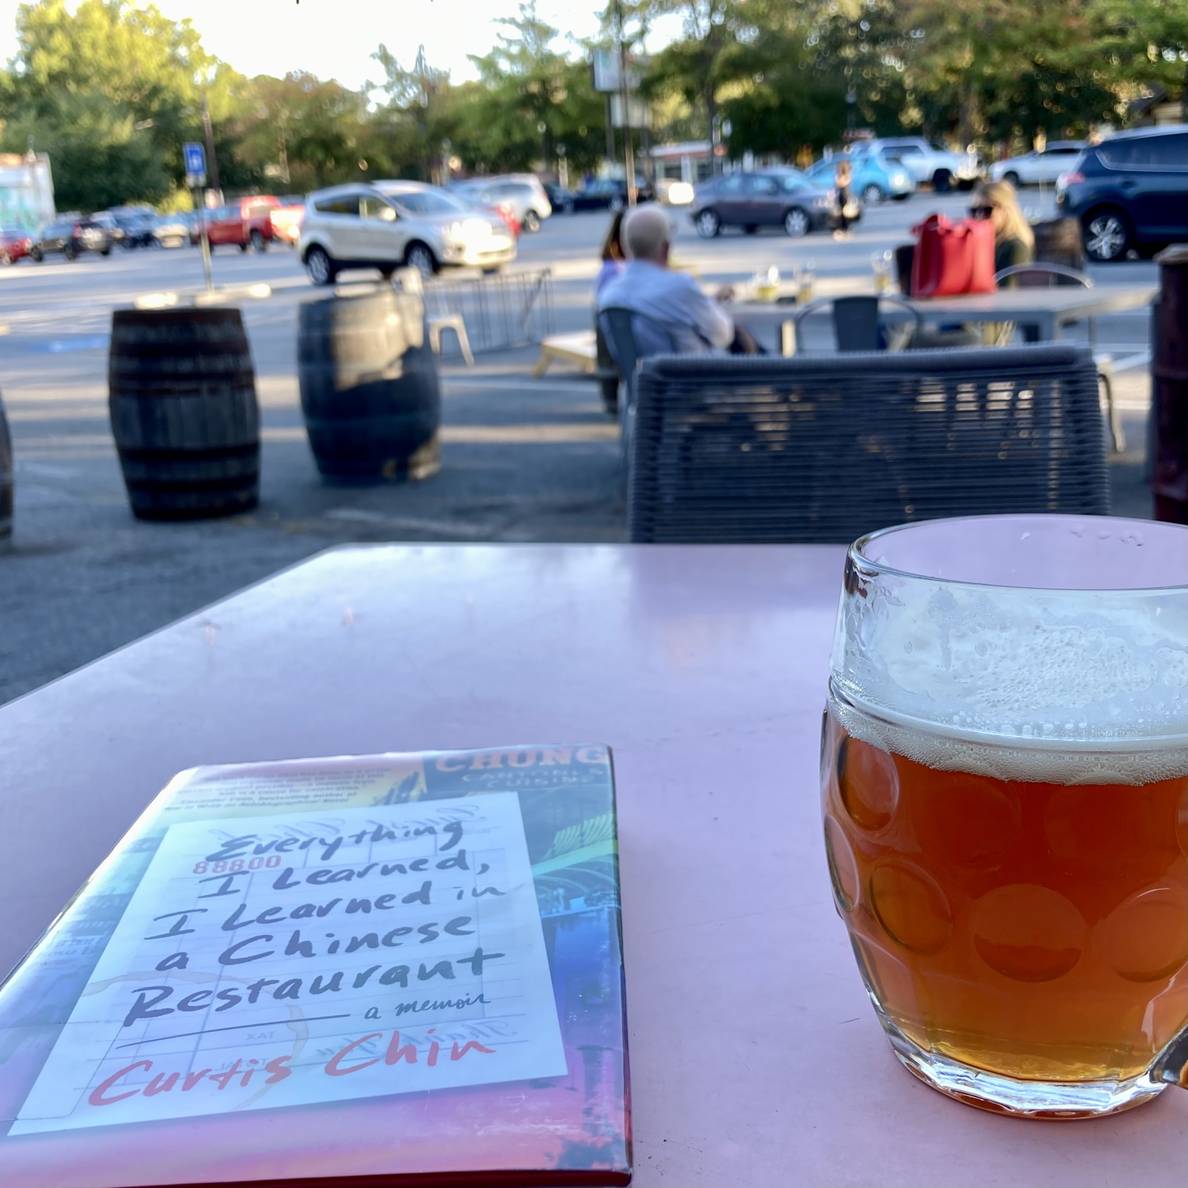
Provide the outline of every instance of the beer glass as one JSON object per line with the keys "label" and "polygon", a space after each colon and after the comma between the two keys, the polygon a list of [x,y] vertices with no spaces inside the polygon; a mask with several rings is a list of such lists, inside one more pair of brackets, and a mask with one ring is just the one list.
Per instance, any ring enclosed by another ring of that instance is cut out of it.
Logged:
{"label": "beer glass", "polygon": [[931,521],[876,532],[857,541],[847,554],[820,753],[825,844],[833,893],[872,1003],[899,1060],[926,1084],[970,1104],[1004,1113],[1051,1118],[1103,1115],[1141,1104],[1188,1073],[1188,528],[1146,521],[1055,515],[1007,515]]}

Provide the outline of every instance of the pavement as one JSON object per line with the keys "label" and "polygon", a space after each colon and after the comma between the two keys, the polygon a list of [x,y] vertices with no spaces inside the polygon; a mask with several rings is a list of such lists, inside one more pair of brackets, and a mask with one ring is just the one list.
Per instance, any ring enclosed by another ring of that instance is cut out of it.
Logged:
{"label": "pavement", "polygon": [[[593,382],[557,367],[541,380],[530,378],[534,349],[481,353],[472,369],[447,356],[443,361],[443,465],[440,474],[419,484],[339,489],[320,482],[305,440],[294,361],[298,304],[323,294],[308,283],[292,251],[277,248],[258,256],[220,248],[213,261],[216,284],[241,287],[268,286],[268,297],[241,301],[253,353],[262,418],[261,504],[251,515],[186,524],[147,524],[130,517],[107,415],[106,360],[111,311],[151,293],[200,289],[202,267],[197,249],[139,251],[0,269],[0,381],[13,437],[17,486],[13,544],[0,558],[0,702],[10,699],[324,548],[353,541],[617,541],[625,538],[616,427],[605,415]],[[769,267],[813,263],[822,292],[871,273],[871,255],[909,239],[911,226],[936,208],[959,218],[968,197],[919,195],[908,202],[871,208],[848,243],[814,235],[794,242],[777,231],[700,241],[678,211],[674,256],[709,282],[737,282]],[[555,332],[587,329],[604,214],[557,216],[521,242],[518,268],[551,268]],[[1143,426],[1148,399],[1147,314],[1137,311],[1099,320],[1097,345],[1124,363],[1117,389],[1130,448],[1111,465],[1116,512],[1148,517],[1151,503],[1142,479]],[[1093,270],[1097,284],[1156,283],[1156,265],[1135,261]]]}

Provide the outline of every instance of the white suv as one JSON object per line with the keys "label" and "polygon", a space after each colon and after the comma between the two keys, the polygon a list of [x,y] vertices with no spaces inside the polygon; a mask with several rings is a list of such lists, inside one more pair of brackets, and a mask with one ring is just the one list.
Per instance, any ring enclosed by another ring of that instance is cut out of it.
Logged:
{"label": "white suv", "polygon": [[380,181],[375,183],[342,185],[310,194],[306,202],[298,252],[315,284],[332,284],[340,271],[350,268],[377,268],[386,278],[402,266],[412,266],[426,276],[445,266],[477,267],[490,272],[515,259],[516,242],[500,218],[479,213],[440,188],[411,181]]}

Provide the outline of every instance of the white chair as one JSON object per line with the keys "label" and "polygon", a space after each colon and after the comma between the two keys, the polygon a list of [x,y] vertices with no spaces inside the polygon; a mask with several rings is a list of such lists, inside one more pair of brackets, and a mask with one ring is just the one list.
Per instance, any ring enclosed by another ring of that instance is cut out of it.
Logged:
{"label": "white chair", "polygon": [[450,331],[454,334],[460,351],[467,365],[473,366],[474,362],[463,317],[459,314],[446,314],[428,317],[428,328],[431,348],[435,354],[441,355],[442,332]]}

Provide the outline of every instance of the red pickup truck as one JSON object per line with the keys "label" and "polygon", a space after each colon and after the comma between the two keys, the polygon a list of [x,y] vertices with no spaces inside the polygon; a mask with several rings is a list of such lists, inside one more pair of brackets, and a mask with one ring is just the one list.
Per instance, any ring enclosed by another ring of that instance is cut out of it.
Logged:
{"label": "red pickup truck", "polygon": [[[279,199],[270,195],[252,195],[237,199],[223,206],[205,212],[209,242],[212,248],[221,245],[235,245],[245,252],[251,247],[258,251],[265,251],[269,243],[278,237],[271,220],[271,212],[280,206]],[[190,237],[196,242],[200,233],[197,226]]]}

